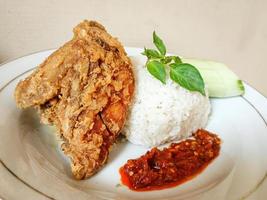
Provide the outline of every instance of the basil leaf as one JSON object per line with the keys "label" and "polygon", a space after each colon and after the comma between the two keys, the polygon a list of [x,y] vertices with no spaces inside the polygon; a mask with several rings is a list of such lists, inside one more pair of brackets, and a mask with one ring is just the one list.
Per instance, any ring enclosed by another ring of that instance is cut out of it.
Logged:
{"label": "basil leaf", "polygon": [[166,53],[166,48],[162,40],[156,35],[155,30],[153,33],[153,42],[161,54],[162,55],[164,56]]}
{"label": "basil leaf", "polygon": [[201,94],[205,96],[205,92],[204,88],[205,88],[204,82],[202,77],[198,70],[193,66],[189,64],[185,63],[177,64],[178,63],[174,63],[170,65],[170,78],[181,86],[190,91],[197,91],[201,93]]}
{"label": "basil leaf", "polygon": [[152,49],[148,49],[144,48],[144,52],[141,54],[147,56],[147,58],[151,59],[152,58],[161,58],[161,56],[158,51]]}
{"label": "basil leaf", "polygon": [[147,68],[150,73],[151,74],[156,78],[162,82],[164,84],[166,84],[166,73],[165,66],[160,62],[155,60],[151,60],[153,61],[150,61],[146,64]]}
{"label": "basil leaf", "polygon": [[179,58],[181,57],[176,56],[172,56],[173,61],[178,64],[182,63],[181,59]]}
{"label": "basil leaf", "polygon": [[165,56],[167,57],[163,58],[160,60],[163,64],[167,64],[171,62],[172,60],[172,56]]}

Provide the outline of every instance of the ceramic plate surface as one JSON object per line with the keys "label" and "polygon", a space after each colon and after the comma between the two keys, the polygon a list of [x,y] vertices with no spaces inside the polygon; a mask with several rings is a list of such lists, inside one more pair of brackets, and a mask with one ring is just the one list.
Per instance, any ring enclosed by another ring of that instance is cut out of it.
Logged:
{"label": "ceramic plate surface", "polygon": [[[212,107],[212,112],[206,129],[219,135],[223,142],[220,156],[214,161],[199,175],[192,180],[174,188],[164,190],[147,192],[134,192],[120,184],[119,168],[129,159],[135,158],[145,153],[148,149],[125,142],[115,145],[110,155],[107,165],[98,173],[90,179],[79,181],[73,179],[70,172],[69,161],[60,150],[60,142],[55,136],[55,128],[40,124],[37,114],[32,109],[21,110],[16,107],[13,95],[16,84],[31,73],[35,66],[42,62],[54,50],[50,50],[29,55],[4,64],[0,68],[0,187],[0,199],[87,199],[178,199],[218,199],[234,200],[239,199],[267,199],[266,187],[267,165],[267,99],[249,86],[245,84],[246,94],[242,97],[219,99],[211,99]],[[132,48],[125,48],[130,56],[139,55],[142,49]]]}

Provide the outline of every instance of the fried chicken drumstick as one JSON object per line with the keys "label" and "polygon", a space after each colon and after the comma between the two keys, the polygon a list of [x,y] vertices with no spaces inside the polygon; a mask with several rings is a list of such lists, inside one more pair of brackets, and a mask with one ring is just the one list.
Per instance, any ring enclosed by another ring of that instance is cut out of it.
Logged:
{"label": "fried chicken drumstick", "polygon": [[64,141],[62,148],[65,154],[69,156],[71,160],[71,167],[73,174],[76,179],[83,179],[89,177],[95,173],[104,165],[107,160],[110,148],[115,141],[121,130],[124,124],[129,106],[131,102],[134,90],[134,80],[131,63],[119,41],[108,34],[103,26],[96,22],[92,21],[85,21],[74,27],[74,37],[51,55],[28,77],[17,85],[15,92],[15,97],[18,107],[23,108],[33,107],[37,108],[41,118],[42,123],[55,125],[58,131],[59,135]]}

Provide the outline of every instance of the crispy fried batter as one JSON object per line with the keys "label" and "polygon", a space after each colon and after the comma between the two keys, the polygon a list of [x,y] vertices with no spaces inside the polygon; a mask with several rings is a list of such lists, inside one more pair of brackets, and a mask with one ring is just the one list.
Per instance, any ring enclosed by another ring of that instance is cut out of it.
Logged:
{"label": "crispy fried batter", "polygon": [[128,108],[132,98],[134,90],[134,80],[132,70],[132,65],[121,44],[107,33],[104,27],[98,23],[93,21],[84,21],[74,28],[74,38],[51,55],[27,78],[18,84],[15,91],[15,96],[17,104],[20,108],[34,107],[38,108],[43,123],[52,124],[56,126],[60,135],[64,141],[62,148],[65,154],[69,156],[72,162],[71,166],[73,174],[77,179],[82,179],[92,176],[106,162],[111,145],[113,144],[124,124]]}

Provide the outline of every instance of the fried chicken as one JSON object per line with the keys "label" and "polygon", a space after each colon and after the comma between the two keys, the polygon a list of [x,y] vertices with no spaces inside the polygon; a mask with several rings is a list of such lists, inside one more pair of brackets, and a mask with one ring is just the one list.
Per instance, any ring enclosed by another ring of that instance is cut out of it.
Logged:
{"label": "fried chicken", "polygon": [[86,20],[74,27],[74,37],[51,55],[28,77],[17,85],[15,92],[15,97],[18,107],[23,108],[33,107],[37,108],[41,118],[42,123],[55,125],[58,131],[59,135],[64,141],[62,148],[65,154],[69,156],[71,160],[71,167],[73,174],[76,179],[83,179],[89,177],[98,171],[104,164],[107,160],[110,149],[120,132],[125,122],[129,106],[131,102],[134,90],[134,79],[132,69],[132,65],[123,47],[118,40],[109,35],[103,26],[94,21],[86,21]]}

